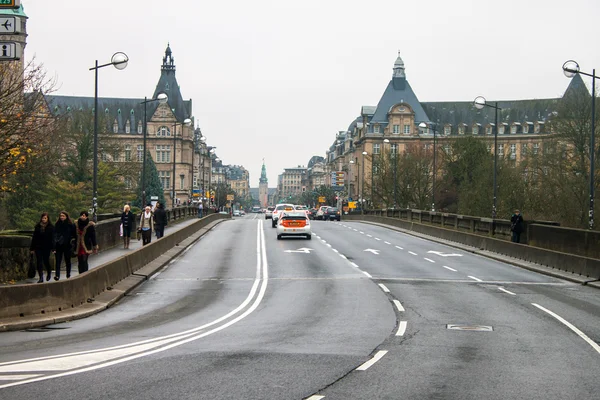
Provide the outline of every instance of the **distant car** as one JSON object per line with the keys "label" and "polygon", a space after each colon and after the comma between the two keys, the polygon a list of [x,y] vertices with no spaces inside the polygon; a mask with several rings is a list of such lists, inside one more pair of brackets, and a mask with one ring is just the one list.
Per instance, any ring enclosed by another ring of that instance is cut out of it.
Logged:
{"label": "distant car", "polygon": [[246,212],[244,210],[240,210],[240,212],[241,216],[247,215],[246,214]]}
{"label": "distant car", "polygon": [[277,239],[279,240],[285,237],[306,237],[306,239],[310,240],[312,236],[310,221],[309,219],[304,211],[283,211],[280,216],[277,225]]}
{"label": "distant car", "polygon": [[310,208],[309,211],[309,219],[313,219],[313,221],[316,217],[316,214],[318,210],[314,208]]}
{"label": "distant car", "polygon": [[341,217],[339,209],[336,207],[328,207],[323,216],[324,221],[325,220],[335,220],[340,221]]}
{"label": "distant car", "polygon": [[315,219],[319,220],[323,220],[324,219],[323,217],[325,212],[329,206],[320,206],[316,214],[316,215]]}
{"label": "distant car", "polygon": [[241,212],[238,210],[234,210],[233,212],[233,216],[241,216]]}
{"label": "distant car", "polygon": [[281,212],[286,211],[295,211],[294,206],[295,205],[286,203],[276,204],[275,208],[272,213],[272,226],[274,229],[277,225],[277,221]]}
{"label": "distant car", "polygon": [[272,219],[273,212],[275,208],[274,206],[269,206],[266,208],[265,215],[265,219]]}

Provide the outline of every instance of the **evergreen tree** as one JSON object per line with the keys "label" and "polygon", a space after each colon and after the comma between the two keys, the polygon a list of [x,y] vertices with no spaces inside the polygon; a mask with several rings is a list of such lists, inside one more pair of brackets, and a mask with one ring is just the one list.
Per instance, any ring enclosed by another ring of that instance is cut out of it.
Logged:
{"label": "evergreen tree", "polygon": [[[162,184],[160,180],[156,166],[151,156],[150,152],[147,152],[146,157],[146,175],[145,179],[146,195],[146,204],[150,203],[151,199],[151,196],[157,196],[160,203],[165,205],[164,193]],[[142,176],[141,173],[137,193],[137,198],[135,202],[135,205],[141,208],[146,205],[142,205],[142,188],[144,187],[142,183]]]}

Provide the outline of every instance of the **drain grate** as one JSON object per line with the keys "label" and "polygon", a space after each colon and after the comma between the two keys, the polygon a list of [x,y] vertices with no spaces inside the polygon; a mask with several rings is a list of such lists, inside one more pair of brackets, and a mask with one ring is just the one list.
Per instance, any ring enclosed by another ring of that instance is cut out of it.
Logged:
{"label": "drain grate", "polygon": [[489,332],[493,331],[493,327],[491,326],[475,325],[465,325],[451,324],[447,324],[447,329],[452,330],[468,331],[483,332]]}

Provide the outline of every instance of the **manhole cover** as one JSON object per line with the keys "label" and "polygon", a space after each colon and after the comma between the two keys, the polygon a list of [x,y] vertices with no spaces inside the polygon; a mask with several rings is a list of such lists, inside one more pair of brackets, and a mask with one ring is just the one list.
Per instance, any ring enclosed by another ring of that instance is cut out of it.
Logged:
{"label": "manhole cover", "polygon": [[484,332],[488,332],[493,331],[493,326],[471,325],[470,325],[447,324],[447,329],[452,330],[471,331]]}

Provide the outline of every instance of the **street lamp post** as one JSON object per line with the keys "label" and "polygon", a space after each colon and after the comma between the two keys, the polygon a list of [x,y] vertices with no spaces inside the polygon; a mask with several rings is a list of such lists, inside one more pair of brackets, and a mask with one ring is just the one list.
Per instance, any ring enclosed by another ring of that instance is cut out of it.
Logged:
{"label": "street lamp post", "polygon": [[600,77],[595,76],[595,69],[593,69],[591,74],[580,71],[579,64],[571,59],[563,64],[563,72],[568,78],[572,78],[577,74],[588,76],[592,78],[592,104],[591,127],[590,152],[590,184],[589,195],[590,199],[589,204],[589,229],[593,229],[594,225],[594,186],[595,178],[594,180],[595,168],[595,110],[595,79]]}
{"label": "street lamp post", "polygon": [[[386,138],[382,141],[386,144],[389,144],[390,142],[390,140]],[[383,149],[382,150],[381,157],[383,160],[384,153]],[[382,183],[382,193],[383,191],[383,181]],[[386,208],[388,205],[387,200],[386,202]],[[387,167],[386,169],[386,177],[387,175]],[[391,154],[391,149],[390,152]],[[389,157],[388,160],[389,162]],[[387,194],[386,197],[387,199]]]}
{"label": "street lamp post", "polygon": [[[433,132],[433,167],[432,190],[432,200],[431,211],[435,213],[435,203],[436,169],[436,135],[437,127],[435,123],[430,123],[430,126]],[[426,128],[429,126],[425,122],[421,122],[419,125],[420,128]],[[495,205],[494,208],[495,210]]]}
{"label": "street lamp post", "polygon": [[[175,208],[176,204],[176,198],[175,200],[176,195],[175,193],[176,181],[175,176],[176,178],[176,136],[178,123],[176,121],[173,127],[174,128],[173,137],[173,173],[172,196],[172,208]],[[183,127],[188,126],[192,123],[191,119],[187,118],[181,123],[182,129],[182,134],[181,136],[183,141]],[[182,154],[182,163],[183,161],[183,152]],[[182,145],[182,151],[183,149],[183,143]],[[193,156],[193,151],[192,154]]]}
{"label": "street lamp post", "polygon": [[95,61],[95,66],[88,70],[94,70],[95,74],[94,114],[94,133],[93,156],[93,188],[92,211],[92,218],[94,222],[97,222],[97,202],[98,198],[97,189],[98,159],[98,69],[108,66],[114,66],[116,69],[121,70],[125,69],[129,60],[128,56],[122,52],[116,52],[111,58],[111,62],[106,64],[100,65],[98,64],[98,60]]}
{"label": "street lamp post", "polygon": [[142,189],[142,201],[141,208],[143,209],[146,204],[146,165],[147,143],[147,103],[158,101],[160,105],[168,102],[168,96],[164,93],[159,93],[156,98],[150,99],[145,98],[141,104],[145,105],[144,106],[144,113],[143,136],[143,149],[142,182],[141,181]]}
{"label": "street lamp post", "polygon": [[362,173],[361,192],[361,214],[364,214],[364,181],[365,181],[364,177],[364,173],[365,155],[369,154],[365,151],[363,151],[362,154]]}
{"label": "street lamp post", "polygon": [[495,110],[494,140],[494,159],[493,182],[493,199],[492,218],[495,220],[497,211],[497,167],[497,148],[498,126],[498,111],[502,109],[499,107],[497,102],[493,105],[489,104],[483,96],[479,96],[475,98],[474,103],[474,107],[480,110],[486,107],[494,108]]}

